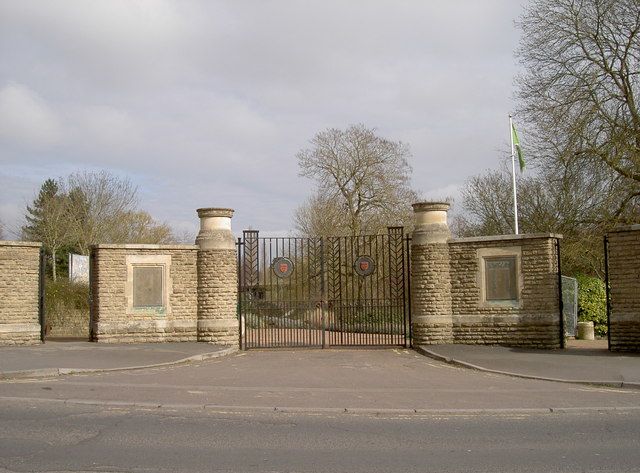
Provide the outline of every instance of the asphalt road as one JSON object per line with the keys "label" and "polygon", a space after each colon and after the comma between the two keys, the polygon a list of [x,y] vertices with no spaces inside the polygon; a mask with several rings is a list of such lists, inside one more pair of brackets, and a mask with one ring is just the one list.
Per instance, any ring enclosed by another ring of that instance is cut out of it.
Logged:
{"label": "asphalt road", "polygon": [[233,412],[196,409],[171,409],[94,406],[40,402],[0,401],[0,472],[198,472],[463,472],[640,472],[640,412],[597,412],[530,414],[402,415]]}
{"label": "asphalt road", "polygon": [[274,351],[239,353],[221,358],[171,366],[119,372],[68,375],[47,379],[20,379],[0,381],[0,473],[15,472],[379,472],[443,471],[517,472],[640,471],[640,390],[571,384],[517,378],[461,368],[432,360],[407,349],[387,350],[350,350]]}
{"label": "asphalt road", "polygon": [[48,399],[57,401],[102,404],[226,409],[279,410],[314,412],[330,412],[417,413],[448,411],[465,412],[470,411],[606,409],[640,409],[640,390],[569,384],[515,378],[456,367],[424,357],[411,350],[396,349],[392,350],[332,350],[243,352],[217,359],[167,367],[131,371],[74,375],[34,380],[7,380],[0,382],[0,399]]}

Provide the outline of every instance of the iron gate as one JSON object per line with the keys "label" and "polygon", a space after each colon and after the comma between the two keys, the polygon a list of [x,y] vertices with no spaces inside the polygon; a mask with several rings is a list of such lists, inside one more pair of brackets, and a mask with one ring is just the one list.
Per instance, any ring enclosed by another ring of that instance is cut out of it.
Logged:
{"label": "iron gate", "polygon": [[238,314],[240,318],[241,348],[310,347],[343,346],[406,345],[410,342],[410,317],[408,300],[408,241],[401,227],[393,227],[384,235],[318,238],[260,238],[258,231],[245,231],[238,242],[239,286]]}

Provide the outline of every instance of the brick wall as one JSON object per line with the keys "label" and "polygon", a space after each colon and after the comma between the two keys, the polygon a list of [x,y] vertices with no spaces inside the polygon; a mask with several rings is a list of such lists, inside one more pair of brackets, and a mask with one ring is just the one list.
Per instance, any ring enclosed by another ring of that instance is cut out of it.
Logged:
{"label": "brick wall", "polygon": [[[190,245],[97,245],[92,248],[92,302],[91,326],[93,339],[100,342],[173,342],[197,340],[197,263],[198,247]],[[132,262],[145,261],[149,263],[159,262],[166,266],[167,299],[165,307],[147,308],[131,307],[131,268]]]}
{"label": "brick wall", "polygon": [[39,297],[40,243],[14,242],[0,241],[0,345],[35,344],[41,343],[41,330],[39,320]]}
{"label": "brick wall", "polygon": [[610,231],[607,236],[608,244],[609,279],[610,293],[610,349],[617,351],[640,351],[640,224]]}

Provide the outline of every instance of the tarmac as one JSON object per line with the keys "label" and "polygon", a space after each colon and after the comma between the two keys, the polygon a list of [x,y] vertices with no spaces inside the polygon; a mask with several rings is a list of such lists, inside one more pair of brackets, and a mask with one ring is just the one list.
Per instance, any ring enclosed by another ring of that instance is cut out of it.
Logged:
{"label": "tarmac", "polygon": [[[640,353],[608,352],[606,340],[569,340],[566,349],[558,350],[529,349],[494,346],[449,344],[414,347],[415,351],[436,360],[471,369],[511,376],[559,382],[609,386],[640,389]],[[34,378],[47,378],[79,373],[84,373],[135,370],[180,364],[227,356],[237,352],[238,348],[199,343],[105,344],[74,340],[47,340],[44,344],[32,346],[0,346],[0,380]]]}

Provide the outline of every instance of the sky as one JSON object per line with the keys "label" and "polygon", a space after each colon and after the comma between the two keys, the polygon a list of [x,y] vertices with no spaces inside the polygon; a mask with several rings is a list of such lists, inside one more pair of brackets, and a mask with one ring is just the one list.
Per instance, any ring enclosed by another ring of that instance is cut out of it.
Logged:
{"label": "sky", "polygon": [[411,148],[412,186],[424,200],[454,199],[454,208],[460,208],[460,190],[468,177],[499,167],[510,155],[508,114],[513,111],[517,61],[514,55],[521,34],[514,24],[527,0],[55,0],[0,0],[0,219],[5,225],[5,238],[16,239],[25,211],[46,179],[64,177],[76,171],[108,171],[137,185],[140,208],[182,233],[197,234],[199,224],[196,209],[204,207],[234,208],[233,230],[256,229],[263,235],[287,235],[293,232],[292,214],[314,191],[314,182],[300,176],[296,155],[320,131],[362,123],[383,138],[408,144]]}

